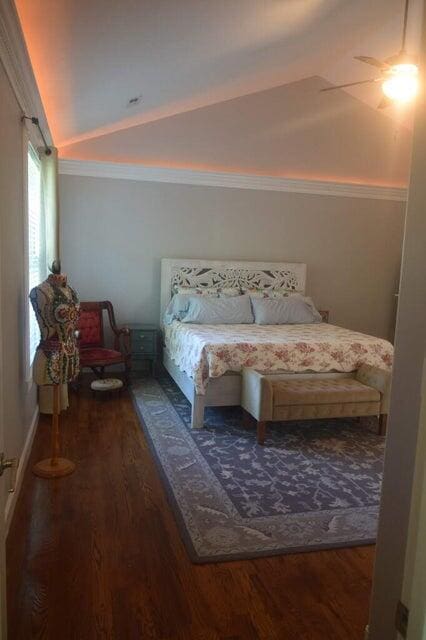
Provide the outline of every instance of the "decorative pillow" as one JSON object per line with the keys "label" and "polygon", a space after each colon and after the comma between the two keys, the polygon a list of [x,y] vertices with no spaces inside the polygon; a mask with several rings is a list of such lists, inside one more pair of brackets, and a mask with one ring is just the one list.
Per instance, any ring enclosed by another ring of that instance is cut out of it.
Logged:
{"label": "decorative pillow", "polygon": [[219,298],[207,297],[191,296],[189,300],[189,306],[187,311],[181,319],[182,322],[188,323],[211,324],[250,324],[254,322],[253,312],[251,306],[250,297],[245,295]]}
{"label": "decorative pillow", "polygon": [[195,287],[175,286],[174,290],[176,294],[181,294],[194,296],[194,295],[218,297],[219,293],[219,289],[216,287],[208,287],[204,288],[200,287]]}
{"label": "decorative pillow", "polygon": [[256,324],[263,325],[296,324],[305,324],[318,323],[322,321],[321,316],[314,306],[311,300],[297,294],[286,298],[277,299],[253,297],[251,300]]}
{"label": "decorative pillow", "polygon": [[228,287],[226,288],[220,288],[219,291],[219,297],[231,297],[240,296],[241,292],[240,288],[236,287]]}
{"label": "decorative pillow", "polygon": [[251,298],[268,298],[279,299],[291,296],[296,294],[290,290],[280,289],[250,289],[244,291],[245,294],[250,295]]}

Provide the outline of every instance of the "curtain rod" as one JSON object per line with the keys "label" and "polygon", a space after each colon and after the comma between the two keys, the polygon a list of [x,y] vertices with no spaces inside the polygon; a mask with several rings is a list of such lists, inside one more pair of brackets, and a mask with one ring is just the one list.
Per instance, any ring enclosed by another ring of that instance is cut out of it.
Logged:
{"label": "curtain rod", "polygon": [[33,124],[37,126],[45,147],[45,151],[46,155],[50,156],[52,152],[50,148],[47,143],[42,130],[39,123],[39,119],[36,117],[28,117],[30,116],[23,115],[21,119],[22,121],[26,119],[31,121]]}

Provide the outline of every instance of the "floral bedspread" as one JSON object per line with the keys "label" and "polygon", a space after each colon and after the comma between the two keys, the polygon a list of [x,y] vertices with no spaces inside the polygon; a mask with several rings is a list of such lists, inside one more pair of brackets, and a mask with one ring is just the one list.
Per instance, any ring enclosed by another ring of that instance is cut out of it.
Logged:
{"label": "floral bedspread", "polygon": [[211,325],[187,324],[175,321],[170,325],[165,327],[165,344],[172,359],[182,371],[186,372],[194,381],[197,393],[204,394],[208,383],[208,379],[218,377],[229,371],[239,372],[244,365],[266,371],[283,370],[293,372],[311,371],[316,372],[351,372],[364,363],[387,369],[391,369],[393,358],[393,346],[385,340],[325,323],[296,325]]}

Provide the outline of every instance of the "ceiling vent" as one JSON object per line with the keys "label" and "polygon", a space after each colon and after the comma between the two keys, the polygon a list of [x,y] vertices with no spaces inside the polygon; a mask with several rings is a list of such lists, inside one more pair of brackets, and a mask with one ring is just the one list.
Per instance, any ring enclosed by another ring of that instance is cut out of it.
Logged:
{"label": "ceiling vent", "polygon": [[142,100],[142,95],[138,95],[140,96],[136,96],[129,99],[126,106],[127,106],[127,108],[133,107],[139,104]]}

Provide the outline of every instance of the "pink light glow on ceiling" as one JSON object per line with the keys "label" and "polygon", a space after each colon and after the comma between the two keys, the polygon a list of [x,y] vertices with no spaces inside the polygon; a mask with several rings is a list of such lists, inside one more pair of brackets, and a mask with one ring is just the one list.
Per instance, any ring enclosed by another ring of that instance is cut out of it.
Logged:
{"label": "pink light glow on ceiling", "polygon": [[[147,0],[16,0],[16,6],[53,139],[62,158],[124,163],[180,169],[402,187],[407,183],[411,134],[405,126],[410,114],[380,113],[370,107],[377,104],[381,87],[360,88],[354,96],[342,91],[318,95],[319,89],[330,79],[359,77],[360,65],[352,60],[354,53],[371,53],[382,58],[393,51],[395,38],[400,29],[400,0],[357,0],[279,0],[233,0],[232,4],[215,0],[157,0],[153,4]],[[141,93],[144,99],[132,110],[126,108],[128,98]],[[375,41],[381,50],[368,50]]]}

